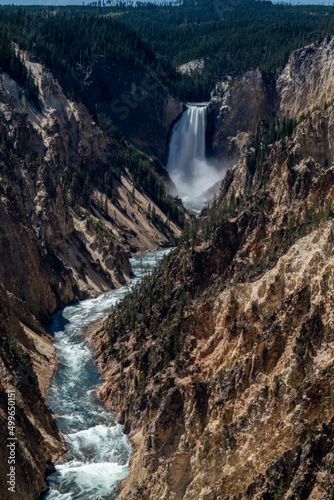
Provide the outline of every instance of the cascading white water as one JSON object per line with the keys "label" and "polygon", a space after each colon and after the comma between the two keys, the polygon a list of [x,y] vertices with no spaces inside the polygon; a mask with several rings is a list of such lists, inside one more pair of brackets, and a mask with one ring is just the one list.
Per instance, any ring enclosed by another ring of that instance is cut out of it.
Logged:
{"label": "cascading white water", "polygon": [[43,498],[50,500],[110,500],[115,498],[117,485],[128,474],[132,448],[120,425],[116,423],[113,415],[105,410],[95,395],[95,388],[102,382],[92,358],[91,350],[84,344],[84,330],[88,325],[104,316],[117,302],[121,300],[134,284],[150,270],[154,268],[156,264],[170,249],[149,253],[130,260],[135,277],[130,284],[92,299],[83,301],[69,306],[55,314],[52,329],[54,333],[59,364],[47,400],[48,405],[58,417],[57,422],[65,438],[68,450],[56,467],[56,472],[47,477],[50,490]]}
{"label": "cascading white water", "polygon": [[207,118],[207,105],[197,104],[199,105],[189,105],[174,127],[171,136],[167,169],[175,187],[172,191],[173,195],[181,197],[185,204],[189,205],[196,200],[202,207],[209,197],[204,193],[208,190],[221,179],[223,175],[221,171],[217,170],[214,164],[206,159],[206,143],[205,139]]}

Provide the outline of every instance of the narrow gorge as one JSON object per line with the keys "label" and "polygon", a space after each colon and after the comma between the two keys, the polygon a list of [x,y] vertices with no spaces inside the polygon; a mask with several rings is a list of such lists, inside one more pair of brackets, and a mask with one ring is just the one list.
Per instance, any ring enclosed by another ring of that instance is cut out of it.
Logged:
{"label": "narrow gorge", "polygon": [[53,414],[58,415],[57,423],[66,440],[67,452],[57,464],[55,470],[46,480],[51,490],[42,498],[49,499],[63,499],[69,494],[91,499],[108,498],[114,497],[119,482],[126,477],[129,471],[128,465],[132,454],[132,448],[130,443],[112,414],[104,409],[100,401],[96,398],[95,389],[102,382],[94,365],[90,351],[84,342],[86,329],[103,318],[117,302],[121,300],[137,282],[153,269],[169,250],[161,250],[131,259],[134,279],[127,285],[93,298],[68,306],[64,310],[58,311],[54,317],[51,329],[54,335],[57,350],[58,366],[46,401]]}
{"label": "narrow gorge", "polygon": [[[8,417],[7,391],[15,391],[16,455],[15,498],[36,499],[46,488],[45,474],[53,470],[53,463],[66,451],[66,445],[44,401],[57,361],[53,338],[49,331],[52,315],[66,305],[87,299],[129,283],[133,273],[129,259],[134,254],[174,245],[180,235],[186,214],[181,204],[168,195],[165,185],[168,174],[157,158],[136,149],[129,132],[129,141],[108,129],[106,116],[98,123],[82,100],[71,97],[60,75],[27,52],[21,51],[18,55],[10,54],[22,72],[33,79],[34,100],[29,96],[27,87],[3,70],[0,75],[0,137],[1,149],[0,250],[1,336],[0,340],[1,416],[0,487],[6,500],[13,497],[8,487],[7,425]],[[145,74],[133,72],[133,78],[144,78],[161,107],[155,118],[164,112],[164,124],[156,134],[155,141],[163,153],[169,128],[183,109],[162,87],[152,83]],[[153,122],[154,116],[147,111],[147,125]],[[110,86],[117,100],[117,90],[112,80]],[[89,71],[91,80],[99,72]],[[102,85],[104,92],[108,90],[107,82]],[[143,113],[144,103],[137,113]]]}

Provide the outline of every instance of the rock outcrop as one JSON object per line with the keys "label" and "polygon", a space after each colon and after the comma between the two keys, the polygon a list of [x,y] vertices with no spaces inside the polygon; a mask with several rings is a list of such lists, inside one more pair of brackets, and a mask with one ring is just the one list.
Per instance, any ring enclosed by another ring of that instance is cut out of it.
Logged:
{"label": "rock outcrop", "polygon": [[275,87],[275,82],[270,80],[264,73],[258,69],[256,70],[247,72],[242,79],[226,90],[222,99],[213,100],[209,105],[208,112],[208,135],[207,144],[209,154],[223,161],[237,161],[240,156],[240,153],[246,144],[249,133],[254,133],[261,119],[275,116],[277,111],[279,102],[277,93]]}
{"label": "rock outcrop", "polygon": [[333,58],[334,40],[328,36],[322,43],[317,44],[313,44],[293,52],[290,57],[289,61],[277,82],[277,89],[280,96],[280,110],[282,114],[290,117],[299,118],[317,109],[322,109],[332,102],[334,94],[334,77]]}
{"label": "rock outcrop", "polygon": [[324,110],[332,102],[334,94],[333,46],[334,42],[332,38],[328,37],[320,43],[313,44],[295,51],[291,55],[287,64],[277,80],[258,69],[247,72],[241,80],[233,84],[228,84],[222,98],[214,98],[209,105],[208,114],[208,124],[207,145],[208,153],[224,162],[235,164],[244,152],[250,135],[255,133],[259,124],[262,120],[289,119],[300,120],[317,110]]}
{"label": "rock outcrop", "polygon": [[[1,422],[0,431],[1,449],[0,453],[1,471],[0,475],[1,497],[5,499],[16,498],[24,498],[28,500],[35,500],[41,492],[46,489],[44,475],[47,470],[51,470],[52,464],[65,450],[65,445],[56,425],[43,400],[47,382],[50,378],[55,365],[55,353],[49,337],[36,322],[34,326],[38,333],[27,327],[20,324],[17,318],[17,314],[5,289],[0,284],[0,295],[1,299],[0,316],[0,415]],[[8,392],[15,395],[14,404],[9,404]],[[9,476],[11,469],[15,473]],[[8,489],[14,485],[14,490]]]}

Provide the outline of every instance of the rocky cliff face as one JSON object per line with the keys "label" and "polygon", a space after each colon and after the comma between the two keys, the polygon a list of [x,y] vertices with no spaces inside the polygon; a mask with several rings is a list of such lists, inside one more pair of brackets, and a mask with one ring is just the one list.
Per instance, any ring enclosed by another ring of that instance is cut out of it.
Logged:
{"label": "rocky cliff face", "polygon": [[259,69],[246,73],[242,79],[226,90],[222,99],[217,99],[210,103],[208,111],[208,137],[207,142],[208,148],[208,152],[219,159],[225,161],[230,160],[237,160],[246,142],[249,133],[254,133],[261,119],[274,116],[277,111],[279,101],[275,86],[275,82],[269,80]]}
{"label": "rocky cliff face", "polygon": [[208,111],[208,132],[207,143],[208,153],[222,161],[236,163],[243,153],[250,134],[254,134],[260,122],[265,119],[272,120],[286,118],[297,120],[303,119],[315,111],[325,109],[331,103],[334,94],[333,55],[333,38],[327,37],[323,42],[311,45],[297,50],[292,53],[286,66],[275,82],[272,77],[262,73],[259,69],[246,73],[241,80],[227,88],[222,98],[217,98],[210,103]]}
{"label": "rocky cliff face", "polygon": [[[333,497],[334,471],[333,465],[334,413],[333,387],[334,371],[333,302],[334,266],[333,185],[332,124],[333,104],[327,104],[302,118],[289,137],[268,145],[265,138],[265,123],[259,122],[254,147],[247,149],[236,167],[227,174],[217,199],[185,233],[184,240],[154,278],[135,291],[91,337],[105,381],[99,392],[107,406],[116,412],[136,446],[131,472],[120,494],[121,499],[225,499],[260,498],[329,499]],[[296,75],[297,81],[308,78],[307,70],[321,51],[334,59],[331,40],[310,51]],[[282,72],[280,92],[283,104],[289,93],[282,82],[289,68]],[[298,52],[290,58],[289,65],[298,58]],[[319,78],[325,78],[326,68]]]}
{"label": "rocky cliff face", "polygon": [[288,63],[279,78],[277,83],[277,87],[280,98],[280,111],[287,116],[298,118],[302,115],[323,107],[327,105],[332,101],[334,92],[333,75],[334,77],[333,60],[333,47],[334,41],[329,37],[319,44],[313,44],[309,46],[293,52]]}
{"label": "rocky cliff face", "polygon": [[[37,498],[45,487],[44,474],[51,464],[64,450],[64,444],[43,400],[55,366],[55,355],[50,338],[42,326],[47,324],[55,310],[70,302],[108,290],[130,279],[131,269],[128,258],[131,253],[174,243],[179,236],[183,217],[183,208],[165,197],[162,208],[154,201],[128,167],[121,168],[116,162],[123,150],[151,169],[149,181],[141,170],[141,180],[151,186],[160,173],[154,173],[154,162],[165,176],[164,168],[157,162],[137,152],[122,139],[117,144],[107,132],[98,126],[85,106],[69,98],[51,71],[36,62],[31,62],[27,54],[22,54],[38,88],[39,106],[33,105],[24,89],[5,73],[0,74],[0,249],[1,337],[0,341],[1,403],[0,415],[2,448],[0,482],[4,498],[8,498],[6,433],[7,421],[7,389],[16,390],[16,463],[21,465],[16,470],[16,498]],[[174,207],[176,216],[172,221],[166,210]],[[169,109],[168,98],[164,93],[163,106]],[[169,124],[167,117],[162,127],[165,134]]]}
{"label": "rocky cliff face", "polygon": [[[0,268],[0,277],[7,290],[28,304],[33,314],[39,318],[47,318],[56,308],[79,297],[105,290],[128,279],[131,272],[127,257],[129,251],[140,251],[173,242],[180,232],[177,226],[171,221],[164,227],[167,217],[151,198],[134,182],[131,172],[124,171],[109,180],[111,187],[107,184],[105,166],[113,160],[111,142],[107,134],[98,127],[85,107],[67,98],[58,82],[49,70],[27,60],[27,64],[39,86],[40,111],[33,107],[20,87],[6,74],[1,74],[1,116],[0,131],[2,140],[1,167],[1,197],[2,262],[8,254],[17,256],[9,265]],[[95,180],[92,191],[83,198],[81,193],[87,188],[77,176],[82,172]],[[161,220],[160,227],[151,222],[149,211],[154,209]]]}
{"label": "rocky cliff face", "polygon": [[[21,324],[17,318],[17,314],[5,289],[1,284],[0,289],[1,302],[0,315],[0,328],[1,332],[0,341],[0,407],[1,429],[0,433],[1,449],[0,455],[1,465],[0,481],[2,498],[26,498],[32,500],[36,499],[39,493],[45,489],[44,474],[65,449],[65,445],[54,422],[45,405],[41,390],[45,394],[46,382],[52,374],[55,364],[55,353],[49,337],[35,321],[35,331]],[[10,434],[7,426],[9,412],[15,411],[13,419],[16,425],[12,428],[13,434]],[[8,476],[11,466],[14,467],[14,476],[15,493],[7,489],[12,485],[8,481],[13,478]],[[15,392],[15,406],[9,406],[8,400],[8,391]],[[16,439],[13,451],[7,446],[14,442],[7,439],[14,436]],[[14,466],[12,460],[15,456]]]}

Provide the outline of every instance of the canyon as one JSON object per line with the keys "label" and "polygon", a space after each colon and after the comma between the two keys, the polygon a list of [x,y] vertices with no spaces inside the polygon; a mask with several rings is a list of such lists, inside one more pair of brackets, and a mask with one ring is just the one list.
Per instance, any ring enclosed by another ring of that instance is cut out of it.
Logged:
{"label": "canyon", "polygon": [[[47,329],[53,313],[68,304],[129,283],[132,273],[129,256],[160,247],[179,245],[152,278],[145,279],[104,322],[89,331],[88,340],[104,380],[98,392],[107,409],[115,413],[135,446],[130,473],[119,492],[119,499],[155,499],[332,498],[334,479],[333,432],[334,403],[333,398],[333,265],[333,80],[334,41],[330,38],[294,52],[275,82],[258,69],[247,74],[208,106],[207,155],[229,168],[215,200],[195,219],[185,212],[180,201],[164,193],[163,203],[137,180],[129,155],[144,167],[147,187],[168,184],[167,162],[170,133],[186,106],[172,98],[161,84],[142,72],[97,57],[82,70],[83,95],[90,95],[107,126],[98,125],[84,101],[71,98],[56,74],[27,52],[19,52],[37,87],[39,106],[33,104],[22,87],[8,73],[0,73],[1,198],[0,203],[0,366],[1,464],[6,464],[7,389],[17,393],[17,498],[36,499],[46,488],[45,475],[65,450],[65,443],[43,400],[56,365],[56,353]],[[287,130],[280,138],[272,134],[274,120]],[[7,491],[5,467],[0,468],[0,490]],[[120,134],[111,138],[108,119],[117,125]]]}

